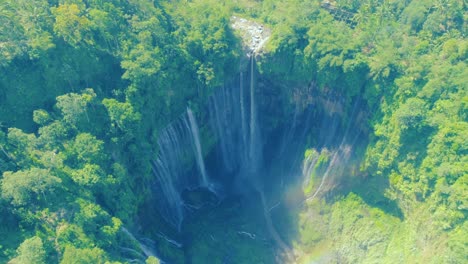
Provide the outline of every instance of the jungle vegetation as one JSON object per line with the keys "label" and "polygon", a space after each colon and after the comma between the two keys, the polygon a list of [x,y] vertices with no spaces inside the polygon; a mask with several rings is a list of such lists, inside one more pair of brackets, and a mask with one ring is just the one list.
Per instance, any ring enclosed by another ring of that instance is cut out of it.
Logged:
{"label": "jungle vegetation", "polygon": [[[299,238],[291,244],[300,254],[298,262],[323,257],[323,251],[333,252],[331,263],[464,263],[468,258],[468,77],[467,2],[462,0],[384,0],[372,1],[338,0],[325,4],[320,1],[238,0],[234,1],[196,0],[189,1],[111,0],[0,0],[0,263],[126,263],[121,249],[134,243],[121,229],[135,227],[144,215],[142,208],[149,191],[148,184],[152,176],[150,161],[156,150],[157,132],[185,110],[188,103],[196,110],[215,89],[239,71],[239,64],[245,55],[238,34],[229,26],[232,15],[250,19],[269,27],[273,34],[259,56],[259,70],[265,78],[280,84],[281,94],[295,100],[306,100],[298,94],[313,81],[322,92],[334,91],[343,97],[346,112],[351,109],[351,102],[358,97],[366,102],[369,142],[362,154],[362,161],[347,179],[347,189],[330,199],[316,199],[306,205],[298,220]],[[146,263],[157,263],[157,259],[149,258]]]}

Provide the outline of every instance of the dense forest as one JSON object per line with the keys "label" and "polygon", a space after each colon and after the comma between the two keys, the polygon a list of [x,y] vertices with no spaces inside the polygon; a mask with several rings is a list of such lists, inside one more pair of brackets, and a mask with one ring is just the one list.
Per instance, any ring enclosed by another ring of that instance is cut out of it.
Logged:
{"label": "dense forest", "polygon": [[[121,0],[0,0],[0,263],[372,263],[465,263],[468,259],[468,43],[467,2],[463,0],[371,0],[302,1],[246,0],[226,1],[204,0],[179,1]],[[168,152],[183,144],[196,154],[181,151],[168,162],[182,175],[201,175],[201,190],[187,187],[182,191],[169,190],[185,205],[174,225],[168,215],[178,208],[166,201],[168,183],[161,172]],[[251,26],[268,35],[252,49]],[[240,174],[246,166],[251,171],[233,181],[216,174]],[[228,97],[239,102],[239,116],[234,117]],[[245,143],[244,149],[230,146],[228,136]],[[171,126],[176,128],[180,142],[174,142]],[[233,150],[249,158],[233,158]],[[240,95],[228,90],[238,86]],[[207,176],[217,179],[207,185]]]}

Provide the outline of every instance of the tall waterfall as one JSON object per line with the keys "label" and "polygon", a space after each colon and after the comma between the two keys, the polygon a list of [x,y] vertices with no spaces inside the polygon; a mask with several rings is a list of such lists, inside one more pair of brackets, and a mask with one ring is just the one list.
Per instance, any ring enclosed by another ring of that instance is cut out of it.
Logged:
{"label": "tall waterfall", "polygon": [[183,203],[180,195],[180,191],[183,186],[181,178],[184,172],[183,168],[180,164],[186,151],[183,147],[186,143],[187,139],[186,132],[181,124],[183,122],[179,119],[164,129],[160,134],[158,140],[158,154],[152,163],[153,174],[155,175],[158,182],[152,186],[156,189],[153,194],[158,195],[155,200],[162,215],[166,220],[168,222],[179,228],[183,218]]}
{"label": "tall waterfall", "polygon": [[[255,57],[253,53],[246,71],[240,73],[238,77],[216,90],[205,105],[198,105],[199,113],[206,113],[209,118],[209,124],[197,123],[196,117],[189,107],[183,115],[160,132],[158,142],[159,152],[153,162],[153,170],[157,180],[154,193],[158,196],[154,200],[164,218],[180,230],[184,217],[188,212],[202,208],[210,198],[204,198],[205,188],[215,194],[219,201],[220,195],[209,177],[223,184],[223,190],[237,199],[241,193],[241,202],[246,201],[258,204],[256,208],[263,209],[264,227],[269,236],[288,259],[294,259],[294,254],[288,242],[289,236],[276,226],[274,208],[285,209],[301,206],[330,193],[337,185],[340,176],[354,171],[347,170],[354,144],[359,138],[355,122],[359,113],[360,101],[356,99],[350,119],[344,124],[343,100],[335,95],[321,95],[309,94],[318,87],[314,86],[303,94],[311,96],[294,95],[293,107],[295,111],[286,111],[287,117],[282,119],[282,123],[262,117],[269,117],[265,113],[275,107],[277,101],[270,95],[276,91],[266,86],[267,82],[257,84],[255,73]],[[206,167],[204,161],[202,138],[210,138],[210,142],[215,142],[213,150],[207,156],[210,166]],[[306,148],[313,149],[302,165],[302,173],[300,170]],[[266,87],[262,91],[264,101],[258,101],[260,87]],[[263,145],[262,132],[268,136],[264,139],[272,143]],[[178,247],[181,245],[170,239],[165,240]],[[288,195],[294,189],[298,195]],[[201,187],[203,190],[192,190]]]}
{"label": "tall waterfall", "polygon": [[[192,112],[189,108],[186,113],[170,124],[160,132],[157,143],[158,147],[158,153],[152,163],[152,167],[153,173],[156,177],[156,181],[153,185],[154,200],[158,209],[167,222],[171,224],[179,230],[184,217],[184,202],[181,196],[182,192],[187,189],[193,189],[199,187],[210,187],[202,155],[202,150],[200,141],[198,127]],[[199,175],[194,175],[190,170],[196,163],[199,170]]]}
{"label": "tall waterfall", "polygon": [[249,154],[249,164],[248,168],[250,173],[254,174],[254,173],[258,172],[259,167],[261,162],[259,156],[261,149],[259,138],[257,123],[256,103],[255,98],[255,80],[254,73],[255,55],[253,54],[251,55],[250,70],[250,131]]}
{"label": "tall waterfall", "polygon": [[[209,112],[212,129],[218,140],[218,155],[223,163],[225,168],[229,172],[234,172],[250,178],[257,173],[261,163],[261,152],[262,144],[260,138],[260,129],[257,118],[257,110],[255,84],[255,62],[254,55],[252,55],[250,61],[247,74],[241,72],[238,80],[219,88],[210,99],[210,107]],[[245,87],[248,87],[249,92],[245,93]]]}
{"label": "tall waterfall", "polygon": [[[207,110],[209,118],[209,128],[217,143],[215,147],[216,155],[211,156],[218,161],[216,168],[223,172],[213,176],[222,183],[228,180],[234,180],[234,185],[245,189],[246,183],[257,190],[261,190],[261,174],[263,159],[263,146],[258,114],[263,112],[258,111],[255,71],[255,59],[252,53],[247,71],[239,73],[239,77],[217,89],[209,99],[207,108],[200,107],[201,111]],[[181,194],[185,191],[201,187],[206,188],[216,194],[216,189],[211,181],[204,163],[203,148],[200,138],[200,130],[194,114],[188,107],[186,112],[160,132],[158,140],[158,153],[153,161],[152,166],[157,181],[154,185],[155,200],[161,213],[168,222],[179,228],[186,213],[186,206]],[[313,141],[319,149],[326,147],[342,147],[347,140],[343,139],[340,145],[333,144],[341,136],[345,138],[357,137],[351,133],[350,127],[343,129],[340,116],[335,112],[327,113],[327,107],[319,111],[313,104],[306,107],[297,104],[289,126],[285,130],[281,138],[276,141],[274,145],[278,145],[278,154],[275,158],[275,169],[280,170],[278,181],[284,182],[283,177],[289,177],[300,165],[300,159],[291,157],[300,157],[304,150],[303,147],[307,145],[309,132],[315,130]],[[329,99],[322,99],[324,106],[337,104]],[[331,160],[333,165],[339,156],[332,155]],[[319,118],[321,122],[314,122],[314,118]],[[330,171],[322,178],[326,180]],[[353,109],[353,116],[359,113]],[[338,131],[345,131],[343,136]],[[359,100],[354,108],[358,108]]]}
{"label": "tall waterfall", "polygon": [[194,115],[190,108],[187,108],[187,112],[190,125],[191,134],[193,139],[195,150],[194,148],[195,154],[195,155],[199,170],[201,176],[202,186],[209,188],[210,188],[210,185],[208,179],[204,162],[204,158],[203,158],[201,146],[198,126],[195,119]]}
{"label": "tall waterfall", "polygon": [[239,163],[239,152],[243,149],[245,144],[240,139],[239,129],[241,126],[241,113],[238,109],[240,97],[237,89],[233,89],[236,85],[229,84],[219,88],[211,97],[209,103],[209,113],[211,128],[218,141],[219,152],[217,156],[220,157],[224,167],[229,172],[233,172],[237,167]]}
{"label": "tall waterfall", "polygon": [[239,82],[240,80],[239,87],[239,102],[241,114],[241,120],[242,136],[242,140],[243,146],[247,146],[247,136],[246,138],[247,132],[247,125],[245,122],[245,115],[244,96],[243,75],[241,71]]}

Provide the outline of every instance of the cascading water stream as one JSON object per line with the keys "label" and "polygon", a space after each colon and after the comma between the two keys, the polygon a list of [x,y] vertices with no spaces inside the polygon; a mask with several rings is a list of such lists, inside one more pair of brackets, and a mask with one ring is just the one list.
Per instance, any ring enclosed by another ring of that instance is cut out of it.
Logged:
{"label": "cascading water stream", "polygon": [[214,113],[214,117],[213,117],[209,119],[214,120],[211,125],[216,127],[216,129],[214,129],[216,135],[219,140],[219,144],[221,149],[221,155],[223,162],[224,166],[229,170],[227,171],[232,171],[233,169],[232,158],[229,157],[232,155],[228,150],[231,150],[229,144],[226,140],[227,137],[223,135],[226,130],[223,129],[225,120],[221,121],[220,112],[218,104],[218,99],[217,101],[214,95],[211,99],[211,104],[212,106],[211,113]]}
{"label": "cascading water stream", "polygon": [[[239,101],[240,108],[241,122],[242,145],[242,149],[246,149],[247,143],[247,127],[245,113],[244,91],[243,84],[243,74],[241,71],[240,75],[239,94],[240,92]],[[244,157],[246,156],[246,153],[243,153]]]}
{"label": "cascading water stream", "polygon": [[[307,197],[304,201],[305,202],[313,200],[322,189],[323,186],[327,178],[332,170],[333,170],[338,159],[339,153],[340,150],[333,152],[333,154],[330,162],[328,165],[326,170],[323,174],[321,178],[321,181],[315,192],[311,196]],[[309,173],[312,173],[312,171],[309,171]]]}
{"label": "cascading water stream", "polygon": [[[256,171],[260,160],[259,149],[261,149],[257,120],[255,92],[254,60],[252,56],[250,63],[248,74],[240,73],[239,78],[239,83],[235,81],[228,85],[221,87],[214,93],[210,99],[210,111],[209,113],[213,134],[217,136],[218,146],[218,155],[224,164],[224,168],[227,172],[231,173],[235,172],[243,178],[252,178]],[[249,93],[245,93],[245,87],[249,87]],[[243,84],[246,78],[249,86]]]}
{"label": "cascading water stream", "polygon": [[181,119],[177,120],[161,131],[158,140],[158,154],[152,162],[152,172],[156,176],[157,184],[152,185],[155,189],[154,194],[159,196],[154,199],[158,206],[159,210],[168,223],[173,224],[179,231],[183,218],[183,203],[180,192],[184,185],[181,178],[184,173],[182,166],[183,158],[188,152],[182,147],[189,143],[184,126],[181,126]]}
{"label": "cascading water stream", "polygon": [[190,126],[191,134],[193,138],[193,142],[195,147],[195,155],[199,170],[201,176],[201,180],[202,186],[207,188],[211,190],[211,186],[207,176],[206,170],[202,153],[198,126],[194,117],[193,113],[190,108],[187,108],[187,112]]}
{"label": "cascading water stream", "polygon": [[251,54],[250,71],[250,130],[249,153],[249,157],[248,161],[249,161],[248,169],[250,174],[254,174],[257,173],[260,165],[260,159],[259,155],[261,147],[260,145],[257,124],[256,108],[255,93],[255,81],[254,72],[255,54]]}
{"label": "cascading water stream", "polygon": [[151,256],[158,257],[158,256],[154,250],[148,246],[139,241],[135,236],[124,227],[123,228],[122,226],[121,231],[128,236],[131,240],[137,244],[139,248],[137,249],[140,250],[143,254],[143,255],[137,251],[133,249],[129,248],[127,250],[135,252],[138,255],[145,258],[141,261],[143,261],[147,258]]}
{"label": "cascading water stream", "polygon": [[[156,181],[153,185],[154,200],[157,204],[157,208],[168,223],[170,223],[180,231],[182,222],[184,218],[186,205],[182,197],[182,191],[203,187],[208,189],[214,193],[215,189],[213,184],[209,180],[206,170],[202,153],[199,131],[193,112],[187,108],[187,112],[173,122],[160,132],[157,143],[158,145],[158,154],[152,162],[152,169],[153,173],[156,177]],[[198,174],[191,173],[192,161],[195,161],[199,172]]]}

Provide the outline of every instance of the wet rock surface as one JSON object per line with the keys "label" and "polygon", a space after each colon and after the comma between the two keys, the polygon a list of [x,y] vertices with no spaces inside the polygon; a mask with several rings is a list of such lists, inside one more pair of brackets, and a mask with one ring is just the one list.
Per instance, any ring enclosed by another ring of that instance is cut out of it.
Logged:
{"label": "wet rock surface", "polygon": [[231,19],[231,25],[233,29],[239,32],[242,39],[245,51],[248,55],[253,53],[257,54],[261,52],[265,44],[269,38],[271,34],[271,30],[256,22],[239,17],[233,16]]}

